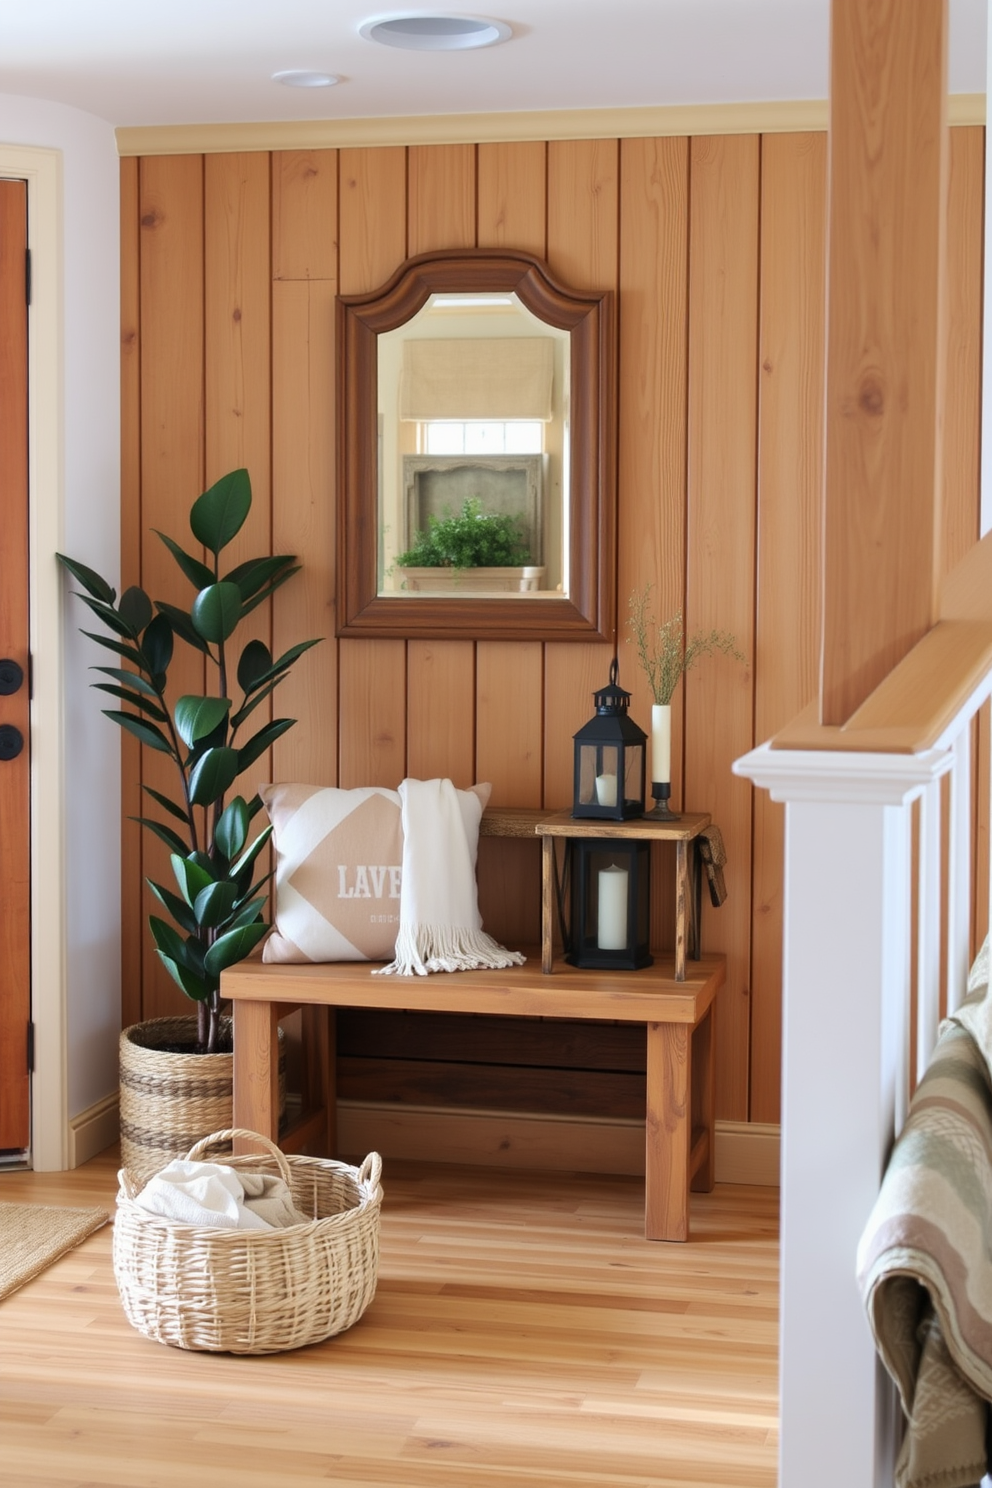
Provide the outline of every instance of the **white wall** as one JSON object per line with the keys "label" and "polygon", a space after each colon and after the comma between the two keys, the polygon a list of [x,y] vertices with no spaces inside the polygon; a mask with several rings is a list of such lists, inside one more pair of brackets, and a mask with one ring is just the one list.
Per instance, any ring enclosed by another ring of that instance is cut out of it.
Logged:
{"label": "white wall", "polygon": [[[62,156],[61,289],[62,299],[61,372],[47,391],[61,408],[61,497],[57,523],[48,527],[64,550],[95,568],[117,585],[119,570],[119,167],[112,125],[92,115],[47,101],[0,94],[0,161],[4,144],[58,150]],[[64,619],[64,881],[66,912],[67,1115],[75,1115],[117,1088],[116,1044],[120,1023],[120,833],[119,744],[114,727],[100,715],[99,695],[88,689],[88,667],[99,659],[93,644],[79,636],[77,627],[85,612],[78,601],[68,601]],[[37,885],[32,909],[35,920],[52,913]],[[46,551],[32,555],[38,567],[54,561]],[[53,1004],[36,990],[36,1007]]]}

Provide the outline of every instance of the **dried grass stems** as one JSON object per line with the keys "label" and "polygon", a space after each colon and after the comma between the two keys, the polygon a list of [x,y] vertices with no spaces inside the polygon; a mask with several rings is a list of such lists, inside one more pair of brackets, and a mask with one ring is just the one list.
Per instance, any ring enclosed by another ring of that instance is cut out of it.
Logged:
{"label": "dried grass stems", "polygon": [[717,629],[696,632],[686,640],[681,611],[661,624],[656,620],[650,609],[651,584],[641,590],[633,592],[629,601],[628,642],[633,641],[640,666],[645,672],[655,705],[669,705],[682,677],[705,655],[721,653],[741,662],[746,660],[731,633]]}

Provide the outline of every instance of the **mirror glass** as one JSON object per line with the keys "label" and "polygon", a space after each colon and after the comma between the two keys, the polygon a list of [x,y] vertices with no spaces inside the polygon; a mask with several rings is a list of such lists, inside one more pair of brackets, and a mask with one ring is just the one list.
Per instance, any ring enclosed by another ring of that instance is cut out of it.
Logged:
{"label": "mirror glass", "polygon": [[378,336],[377,404],[378,528],[377,596],[458,600],[470,594],[512,599],[560,599],[569,595],[569,411],[571,335],[532,314],[515,292],[433,293],[411,320]]}

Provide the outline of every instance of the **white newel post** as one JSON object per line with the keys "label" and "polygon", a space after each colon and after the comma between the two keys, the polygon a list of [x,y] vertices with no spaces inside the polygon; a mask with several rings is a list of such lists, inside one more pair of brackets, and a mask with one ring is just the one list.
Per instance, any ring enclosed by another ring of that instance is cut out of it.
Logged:
{"label": "white newel post", "polygon": [[935,750],[919,756],[776,750],[764,745],[736,762],[733,769],[785,804],[782,1171],[779,1488],[881,1488],[890,1485],[896,1402],[877,1361],[855,1282],[856,1246],[875,1198],[895,1130],[904,1112],[908,1050],[910,899],[910,802],[952,766],[951,750]]}

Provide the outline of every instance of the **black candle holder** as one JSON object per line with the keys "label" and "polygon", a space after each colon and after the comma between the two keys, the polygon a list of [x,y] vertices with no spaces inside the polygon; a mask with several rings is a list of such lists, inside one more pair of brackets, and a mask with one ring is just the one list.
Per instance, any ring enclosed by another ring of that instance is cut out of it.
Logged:
{"label": "black candle holder", "polygon": [[652,782],[651,793],[656,804],[652,810],[645,813],[646,818],[664,821],[676,821],[681,820],[681,815],[672,811],[668,805],[671,792],[671,782]]}

